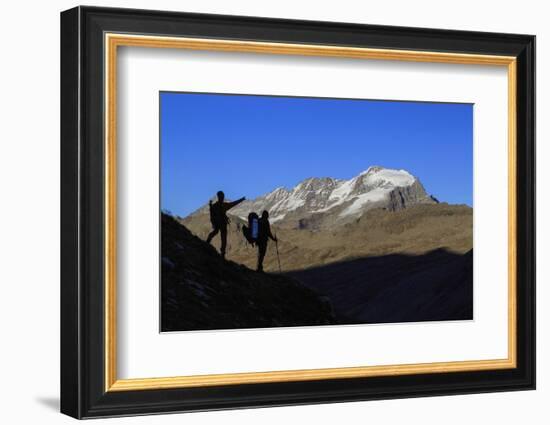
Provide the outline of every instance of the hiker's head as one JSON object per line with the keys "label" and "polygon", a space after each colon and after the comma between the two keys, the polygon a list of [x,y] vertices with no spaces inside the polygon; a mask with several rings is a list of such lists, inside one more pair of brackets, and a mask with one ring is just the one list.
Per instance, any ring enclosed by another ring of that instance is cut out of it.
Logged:
{"label": "hiker's head", "polygon": [[262,219],[267,219],[269,218],[269,214],[267,210],[264,210],[262,213]]}
{"label": "hiker's head", "polygon": [[218,199],[221,203],[222,201],[223,203],[225,196],[223,191],[218,191],[217,194]]}

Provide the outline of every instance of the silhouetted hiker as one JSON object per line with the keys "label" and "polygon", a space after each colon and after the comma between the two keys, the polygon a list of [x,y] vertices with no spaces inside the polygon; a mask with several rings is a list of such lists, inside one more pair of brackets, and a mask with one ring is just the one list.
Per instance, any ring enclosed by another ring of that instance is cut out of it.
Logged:
{"label": "silhouetted hiker", "polygon": [[263,261],[266,253],[268,242],[268,238],[276,242],[277,242],[277,238],[274,237],[271,232],[269,220],[269,215],[268,211],[264,210],[261,217],[258,222],[258,236],[256,242],[258,249],[258,258],[257,271],[262,273],[263,269]]}
{"label": "silhouetted hiker", "polygon": [[209,202],[210,214],[210,218],[213,228],[212,232],[208,236],[207,243],[211,243],[212,238],[220,232],[221,236],[221,248],[220,250],[222,257],[225,257],[227,241],[227,226],[229,222],[229,219],[226,214],[227,211],[245,200],[245,196],[233,202],[224,202],[225,195],[224,195],[223,191],[218,191],[217,196],[218,200],[212,204],[212,201]]}

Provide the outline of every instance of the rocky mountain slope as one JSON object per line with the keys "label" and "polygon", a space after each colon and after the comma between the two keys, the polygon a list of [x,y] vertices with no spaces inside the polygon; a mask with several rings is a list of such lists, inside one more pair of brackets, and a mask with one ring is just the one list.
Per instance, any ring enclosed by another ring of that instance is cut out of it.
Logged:
{"label": "rocky mountain slope", "polygon": [[[365,256],[377,256],[400,253],[414,255],[422,254],[440,248],[462,254],[473,248],[473,217],[472,210],[469,206],[440,204],[421,204],[393,212],[382,209],[371,209],[354,221],[328,229],[320,229],[307,225],[300,228],[293,228],[274,223],[272,229],[279,239],[279,251],[282,271],[298,270]],[[240,228],[245,221],[232,215],[228,235],[228,258],[238,263],[254,268],[256,264],[256,250],[248,244],[242,235]],[[192,232],[204,240],[212,228],[207,213],[180,219]],[[267,271],[278,271],[278,262],[274,243],[270,242],[264,264]],[[213,245],[219,249],[219,236],[213,239]]]}
{"label": "rocky mountain slope", "polygon": [[[370,209],[381,208],[391,211],[397,211],[417,204],[436,204],[435,198],[428,195],[420,181],[405,170],[394,170],[376,166],[372,166],[352,179],[344,180],[327,177],[320,178],[312,177],[301,182],[291,189],[277,188],[271,192],[252,200],[247,200],[231,210],[232,215],[245,219],[250,211],[260,212],[267,209],[270,213],[270,221],[284,227],[314,226],[318,228],[327,228],[353,221]],[[206,205],[192,215],[199,215],[209,212]]]}
{"label": "rocky mountain slope", "polygon": [[195,236],[191,232],[169,215],[162,214],[161,225],[162,262],[161,271],[162,290],[161,331],[249,328],[285,326],[293,326],[324,325],[336,323],[330,301],[290,276],[257,273],[240,264],[223,260],[214,248]]}
{"label": "rocky mountain slope", "polygon": [[[255,199],[243,202],[229,211],[230,222],[228,242],[228,258],[253,268],[256,260],[255,249],[248,245],[242,235],[241,228],[246,222],[246,218],[251,210],[260,213],[265,209],[269,211],[273,231],[280,239],[279,250],[282,270],[297,270],[355,257],[396,253],[417,254],[440,248],[463,253],[472,249],[472,209],[464,205],[451,205],[440,203],[432,196],[428,195],[420,180],[405,170],[395,170],[374,166],[347,181],[330,178],[310,178],[303,181],[290,190],[279,188]],[[179,218],[180,222],[200,238],[205,239],[211,229],[208,206],[204,206],[185,218]],[[278,263],[274,246],[270,243],[265,262],[266,270],[278,270]],[[219,236],[212,242],[219,248]]]}

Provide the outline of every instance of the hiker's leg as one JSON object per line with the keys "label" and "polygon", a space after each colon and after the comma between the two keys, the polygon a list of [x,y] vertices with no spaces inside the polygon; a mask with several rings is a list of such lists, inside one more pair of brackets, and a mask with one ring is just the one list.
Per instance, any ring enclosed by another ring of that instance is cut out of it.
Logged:
{"label": "hiker's leg", "polygon": [[222,257],[225,257],[227,241],[227,226],[223,226],[220,228],[221,236],[221,253]]}
{"label": "hiker's leg", "polygon": [[267,243],[262,243],[261,241],[258,245],[258,258],[257,271],[263,271],[263,262],[266,252],[267,247]]}
{"label": "hiker's leg", "polygon": [[208,236],[206,242],[210,244],[214,236],[216,236],[219,231],[219,228],[217,227],[216,226]]}

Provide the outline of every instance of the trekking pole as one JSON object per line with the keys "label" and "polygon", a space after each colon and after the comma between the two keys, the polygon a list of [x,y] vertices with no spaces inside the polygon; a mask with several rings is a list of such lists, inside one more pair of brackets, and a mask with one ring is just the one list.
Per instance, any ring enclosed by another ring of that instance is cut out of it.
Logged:
{"label": "trekking pole", "polygon": [[275,240],[276,246],[276,250],[278,262],[279,270],[280,273],[282,273],[280,260],[278,246],[278,239],[275,233],[275,237],[276,241]]}

